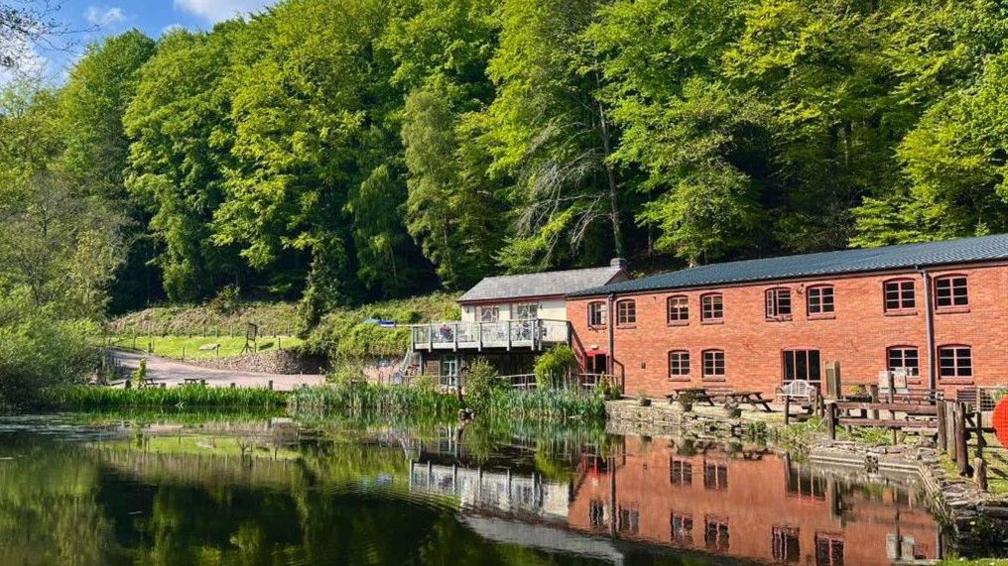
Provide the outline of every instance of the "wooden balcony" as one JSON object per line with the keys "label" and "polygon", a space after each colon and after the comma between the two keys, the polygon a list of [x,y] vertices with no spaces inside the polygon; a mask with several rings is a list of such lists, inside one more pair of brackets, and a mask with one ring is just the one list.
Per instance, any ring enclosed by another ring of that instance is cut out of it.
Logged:
{"label": "wooden balcony", "polygon": [[482,351],[486,349],[507,350],[542,351],[556,344],[568,344],[570,337],[570,330],[568,321],[558,320],[536,319],[532,320],[514,320],[495,322],[445,322],[416,325],[412,326],[412,351]]}

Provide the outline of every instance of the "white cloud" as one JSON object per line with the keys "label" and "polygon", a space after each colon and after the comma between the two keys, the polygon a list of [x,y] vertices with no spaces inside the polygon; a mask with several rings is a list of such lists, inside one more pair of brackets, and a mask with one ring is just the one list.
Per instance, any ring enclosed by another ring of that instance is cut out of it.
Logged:
{"label": "white cloud", "polygon": [[42,81],[49,69],[49,61],[42,55],[24,38],[17,38],[4,41],[0,40],[0,50],[14,59],[15,64],[14,68],[6,68],[0,67],[0,88],[15,80]]}
{"label": "white cloud", "polygon": [[259,11],[275,2],[275,0],[174,0],[174,6],[176,10],[182,10],[194,14],[214,23],[229,19],[237,16]]}
{"label": "white cloud", "polygon": [[124,11],[118,7],[112,7],[108,8],[93,6],[89,6],[85,12],[84,17],[90,24],[104,28],[123,22],[126,18]]}

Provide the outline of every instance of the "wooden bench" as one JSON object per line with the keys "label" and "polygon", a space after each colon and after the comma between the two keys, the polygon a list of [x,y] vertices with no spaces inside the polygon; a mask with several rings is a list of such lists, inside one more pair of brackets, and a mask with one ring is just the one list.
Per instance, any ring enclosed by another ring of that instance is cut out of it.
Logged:
{"label": "wooden bench", "polygon": [[186,385],[203,385],[204,383],[202,379],[196,378],[184,378],[183,383]]}

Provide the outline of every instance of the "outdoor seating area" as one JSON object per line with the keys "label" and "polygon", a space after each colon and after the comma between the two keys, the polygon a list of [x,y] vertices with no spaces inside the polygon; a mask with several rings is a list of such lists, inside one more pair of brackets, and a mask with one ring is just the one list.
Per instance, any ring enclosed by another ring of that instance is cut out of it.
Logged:
{"label": "outdoor seating area", "polygon": [[736,390],[725,388],[697,387],[684,387],[674,389],[672,394],[666,396],[670,403],[678,401],[682,395],[690,395],[695,402],[708,404],[715,407],[715,403],[740,405],[745,404],[751,405],[755,409],[759,409],[767,413],[774,412],[769,404],[770,400],[764,398],[761,392],[754,391]]}

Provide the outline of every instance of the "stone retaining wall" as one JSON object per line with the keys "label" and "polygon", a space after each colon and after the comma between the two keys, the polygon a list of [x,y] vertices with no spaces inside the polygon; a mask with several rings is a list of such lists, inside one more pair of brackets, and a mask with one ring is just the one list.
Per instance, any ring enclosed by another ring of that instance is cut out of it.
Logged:
{"label": "stone retaining wall", "polygon": [[324,361],[303,356],[296,352],[280,350],[267,351],[235,357],[215,359],[187,361],[192,364],[213,369],[281,375],[317,375],[325,372],[325,366]]}

